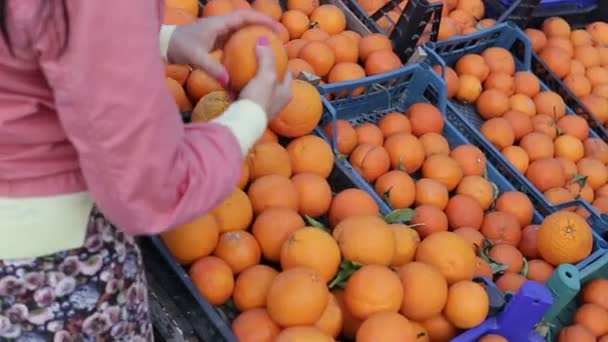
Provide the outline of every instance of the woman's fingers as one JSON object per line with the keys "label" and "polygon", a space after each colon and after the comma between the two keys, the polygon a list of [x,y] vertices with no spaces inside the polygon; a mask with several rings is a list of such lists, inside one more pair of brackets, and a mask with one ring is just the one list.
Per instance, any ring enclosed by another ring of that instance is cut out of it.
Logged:
{"label": "woman's fingers", "polygon": [[209,54],[202,50],[199,50],[194,57],[192,65],[197,68],[203,70],[219,82],[220,82],[222,86],[227,86],[229,79],[227,71],[223,65]]}
{"label": "woman's fingers", "polygon": [[267,36],[262,36],[257,40],[256,45],[256,51],[258,59],[258,64],[257,77],[263,77],[266,82],[270,85],[276,82],[276,59],[270,41]]}

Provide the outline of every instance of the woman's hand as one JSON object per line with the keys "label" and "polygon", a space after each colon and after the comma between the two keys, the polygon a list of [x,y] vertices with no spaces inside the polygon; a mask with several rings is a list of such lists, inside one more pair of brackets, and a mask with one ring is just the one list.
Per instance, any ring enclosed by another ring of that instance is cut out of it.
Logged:
{"label": "woman's hand", "polygon": [[257,74],[242,90],[239,95],[239,99],[248,99],[260,105],[265,111],[269,121],[279,113],[289,102],[291,98],[292,82],[291,72],[287,71],[283,81],[278,81],[274,51],[267,37],[260,37],[256,43],[256,51],[259,63]]}
{"label": "woman's hand", "polygon": [[238,10],[226,15],[203,18],[192,24],[178,26],[172,35],[167,53],[167,58],[171,63],[192,65],[205,71],[223,84],[227,84],[228,80],[228,74],[224,67],[210,56],[209,52],[222,46],[227,38],[235,31],[247,25],[264,25],[276,32],[280,29],[277,22],[270,17],[251,9]]}

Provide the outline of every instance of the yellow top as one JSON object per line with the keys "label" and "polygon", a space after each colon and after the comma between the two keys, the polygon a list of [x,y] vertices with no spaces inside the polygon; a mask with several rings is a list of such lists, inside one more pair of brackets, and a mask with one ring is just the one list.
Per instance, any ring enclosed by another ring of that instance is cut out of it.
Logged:
{"label": "yellow top", "polygon": [[33,258],[80,247],[84,244],[90,213],[93,207],[93,202],[86,191],[79,193],[47,197],[25,198],[0,198],[0,259],[16,259]]}

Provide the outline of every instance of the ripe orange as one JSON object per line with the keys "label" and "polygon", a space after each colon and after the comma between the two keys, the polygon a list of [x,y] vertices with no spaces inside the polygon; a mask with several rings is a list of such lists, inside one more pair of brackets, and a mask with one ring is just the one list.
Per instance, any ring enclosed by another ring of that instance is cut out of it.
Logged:
{"label": "ripe orange", "polygon": [[220,228],[220,232],[224,232],[238,230],[244,230],[248,228],[252,221],[253,217],[253,209],[250,201],[245,192],[239,189],[236,189],[231,196],[226,199],[222,204],[213,210],[213,214],[217,220]]}
{"label": "ripe orange", "polygon": [[232,297],[235,306],[242,312],[252,309],[265,307],[266,303],[266,298],[270,285],[278,273],[275,269],[265,265],[253,265],[245,270],[237,276]]}
{"label": "ripe orange", "polygon": [[289,178],[278,175],[267,175],[254,180],[250,185],[247,193],[251,201],[255,214],[259,214],[264,210],[271,207],[280,207],[289,208],[297,211],[299,207],[297,190]]}
{"label": "ripe orange", "polygon": [[284,270],[275,277],[269,289],[266,302],[266,307],[271,318],[282,327],[289,327],[307,325],[311,325],[318,321],[322,315],[329,301],[330,294],[320,274],[312,269],[305,267],[296,267],[288,270]]}
{"label": "ripe orange", "polygon": [[241,341],[270,341],[275,339],[280,333],[280,328],[269,316],[267,312],[264,308],[257,308],[242,312],[232,323],[232,330],[236,337]]}
{"label": "ripe orange", "polygon": [[392,312],[380,312],[372,315],[363,322],[357,332],[356,340],[362,342],[387,341],[416,342],[417,339],[412,326],[408,320],[400,314]]}
{"label": "ripe orange", "polygon": [[442,274],[434,267],[421,262],[411,262],[401,266],[398,270],[398,275],[401,281],[403,288],[403,302],[401,305],[400,311],[406,318],[417,321],[423,321],[441,313],[447,300],[448,290],[448,286],[446,281]]}
{"label": "ripe orange", "polygon": [[209,256],[199,259],[193,263],[189,270],[189,275],[197,288],[206,299],[213,305],[222,305],[231,297],[234,287],[234,277],[230,267],[226,262],[219,258],[214,256]]}
{"label": "ripe orange", "polygon": [[323,112],[323,108],[320,95],[314,86],[307,82],[299,80],[294,80],[292,84],[292,97],[287,106],[283,108],[279,115],[272,119],[269,125],[272,130],[278,134],[285,137],[298,137],[311,133],[318,124]]}
{"label": "ripe orange", "polygon": [[305,172],[294,175],[291,179],[292,182],[296,188],[298,194],[299,210],[300,214],[315,217],[320,217],[327,213],[330,207],[332,199],[332,191],[327,180],[318,174]]}
{"label": "ripe orange", "polygon": [[356,317],[364,320],[376,313],[385,312],[391,312],[396,313],[402,305],[403,295],[403,290],[401,282],[396,273],[384,266],[369,264],[371,265],[365,265],[358,270],[354,272],[348,281],[345,290],[345,302],[350,312]]}
{"label": "ripe orange", "polygon": [[305,223],[301,216],[293,209],[277,207],[273,207],[264,210],[256,217],[251,229],[252,233],[258,242],[265,259],[272,261],[279,261],[280,257],[280,252],[283,244],[295,230],[305,227]]}
{"label": "ripe orange", "polygon": [[219,226],[216,218],[212,215],[205,215],[187,224],[182,225],[170,231],[161,234],[161,238],[171,253],[177,260],[180,264],[185,265],[189,264],[198,259],[210,255],[214,250],[219,238]]}
{"label": "ripe orange", "polygon": [[213,254],[228,263],[234,274],[238,274],[248,268],[259,263],[261,256],[261,250],[255,238],[249,232],[243,231],[232,231],[221,234],[217,246]]}
{"label": "ripe orange", "polygon": [[588,223],[578,215],[569,211],[560,211],[549,215],[545,219],[538,230],[537,244],[539,253],[544,260],[555,266],[565,263],[570,263],[574,264],[584,259],[591,253],[593,242],[593,238],[591,229]]}
{"label": "ripe orange", "polygon": [[377,216],[362,215],[347,217],[334,227],[333,235],[339,244],[342,255],[344,259],[365,264],[390,265],[393,259],[395,251],[395,239],[393,231],[383,219]]}
{"label": "ripe orange", "polygon": [[[457,234],[450,232],[438,232],[427,237],[423,240],[418,247],[416,254],[416,260],[433,266],[437,268],[450,284],[463,280],[471,280],[475,272],[475,254],[466,240]],[[443,253],[436,253],[439,249]]]}
{"label": "ripe orange", "polygon": [[285,270],[304,266],[313,269],[318,272],[326,283],[330,282],[336,274],[339,268],[341,261],[340,249],[337,243],[331,235],[321,229],[312,227],[305,227],[294,231],[282,245],[280,259],[281,269]]}
{"label": "ripe orange", "polygon": [[479,284],[468,280],[453,283],[448,290],[448,296],[444,312],[447,319],[458,328],[465,329],[469,329],[476,326],[485,320],[489,311],[489,298],[483,287]]}
{"label": "ripe orange", "polygon": [[335,195],[332,201],[329,212],[329,222],[331,227],[336,227],[339,223],[345,219],[353,216],[364,215],[379,216],[379,209],[378,205],[372,197],[366,192],[360,189],[354,188],[350,188],[342,191]]}

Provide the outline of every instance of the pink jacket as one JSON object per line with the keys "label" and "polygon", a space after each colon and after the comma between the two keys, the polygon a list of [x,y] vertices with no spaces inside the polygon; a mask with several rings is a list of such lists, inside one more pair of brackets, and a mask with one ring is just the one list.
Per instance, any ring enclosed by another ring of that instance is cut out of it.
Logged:
{"label": "pink jacket", "polygon": [[[173,98],[166,85],[164,65],[160,57],[159,31],[164,5],[163,0],[85,0],[69,1],[69,40],[63,55],[61,50],[65,31],[61,10],[53,7],[61,1],[39,0],[8,1],[7,19],[15,57],[10,54],[4,41],[0,39],[0,197],[49,196],[88,190],[99,207],[118,227],[132,234],[154,234],[194,219],[212,209],[231,193],[237,184],[243,155],[240,138],[229,125],[218,123],[183,125]],[[264,131],[258,123],[256,130],[258,137]]]}

